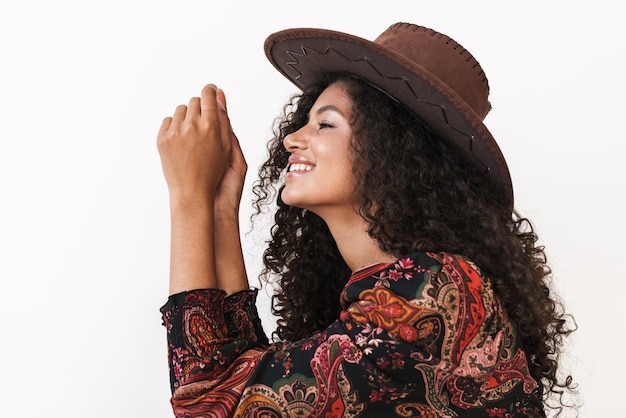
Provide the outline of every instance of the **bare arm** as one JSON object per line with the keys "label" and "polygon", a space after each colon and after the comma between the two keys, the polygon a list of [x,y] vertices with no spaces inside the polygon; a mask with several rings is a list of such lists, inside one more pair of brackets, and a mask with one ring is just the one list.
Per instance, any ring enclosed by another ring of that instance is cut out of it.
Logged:
{"label": "bare arm", "polygon": [[[217,196],[214,204],[215,236],[215,255],[218,286],[228,294],[249,288],[241,244],[239,224],[239,209],[245,177],[247,170],[247,165],[237,138],[231,129],[232,147],[228,165],[220,182],[217,189]],[[227,115],[227,103],[223,91],[218,89],[218,100],[225,105]]]}
{"label": "bare arm", "polygon": [[218,288],[215,246],[214,204],[218,195],[217,190],[230,160],[232,145],[232,132],[224,106],[218,102],[217,89],[214,85],[207,85],[203,90],[200,98],[195,97],[191,99],[188,106],[178,106],[172,117],[165,118],[158,135],[157,142],[163,169],[169,191],[171,219],[170,288],[170,294],[201,288]]}

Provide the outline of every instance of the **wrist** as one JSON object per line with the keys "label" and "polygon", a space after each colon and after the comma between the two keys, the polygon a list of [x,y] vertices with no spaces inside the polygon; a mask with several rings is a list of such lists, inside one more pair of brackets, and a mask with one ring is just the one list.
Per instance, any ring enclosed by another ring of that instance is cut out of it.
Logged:
{"label": "wrist", "polygon": [[170,209],[172,213],[183,212],[190,212],[203,211],[201,212],[213,211],[213,200],[209,195],[196,193],[182,194],[184,193],[170,193],[169,199],[170,205]]}

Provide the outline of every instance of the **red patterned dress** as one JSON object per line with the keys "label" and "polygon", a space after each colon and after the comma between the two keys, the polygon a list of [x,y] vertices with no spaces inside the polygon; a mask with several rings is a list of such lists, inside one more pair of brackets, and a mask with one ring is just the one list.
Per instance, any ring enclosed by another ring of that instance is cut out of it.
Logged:
{"label": "red patterned dress", "polygon": [[489,281],[466,258],[442,253],[414,253],[393,263],[370,266],[353,274],[342,293],[340,317],[326,329],[297,342],[268,344],[255,308],[256,290],[242,291],[227,297],[223,291],[212,289],[190,291],[171,296],[161,311],[167,329],[173,409],[176,417],[534,417],[544,417],[540,385],[529,374],[527,360],[515,328],[495,297]]}

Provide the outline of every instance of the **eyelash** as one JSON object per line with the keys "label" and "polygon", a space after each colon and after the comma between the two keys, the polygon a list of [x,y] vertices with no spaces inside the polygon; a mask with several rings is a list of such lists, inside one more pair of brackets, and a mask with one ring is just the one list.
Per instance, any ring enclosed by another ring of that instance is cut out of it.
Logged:
{"label": "eyelash", "polygon": [[325,122],[321,122],[318,124],[319,128],[319,129],[330,128],[331,128],[334,126],[330,124]]}

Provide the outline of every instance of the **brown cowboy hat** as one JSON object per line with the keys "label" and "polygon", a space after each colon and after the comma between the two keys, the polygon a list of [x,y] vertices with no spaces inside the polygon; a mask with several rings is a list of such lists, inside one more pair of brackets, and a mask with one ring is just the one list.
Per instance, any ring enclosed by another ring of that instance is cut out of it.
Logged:
{"label": "brown cowboy hat", "polygon": [[322,29],[302,28],[284,30],[270,35],[265,42],[265,53],[272,64],[286,77],[302,90],[322,73],[344,72],[350,73],[376,86],[413,111],[436,136],[449,142],[470,162],[484,172],[485,178],[502,191],[507,201],[513,204],[513,191],[508,167],[499,147],[483,122],[491,107],[488,100],[489,86],[485,75],[476,59],[458,43],[445,35],[425,27],[407,23],[395,23],[372,42],[349,34]]}

